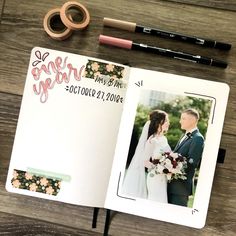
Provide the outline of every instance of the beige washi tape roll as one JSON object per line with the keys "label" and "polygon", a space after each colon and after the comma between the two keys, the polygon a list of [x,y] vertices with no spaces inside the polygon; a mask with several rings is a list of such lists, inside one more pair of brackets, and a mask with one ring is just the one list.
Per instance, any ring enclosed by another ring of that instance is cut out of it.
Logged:
{"label": "beige washi tape roll", "polygon": [[[90,15],[86,7],[79,3],[75,1],[69,1],[71,2],[66,2],[62,7],[60,11],[60,16],[62,21],[69,29],[76,30],[81,30],[87,27],[90,21]],[[79,19],[78,20],[74,18],[72,13],[69,11],[74,11],[72,10],[76,11],[76,13],[77,19],[79,15]]]}
{"label": "beige washi tape roll", "polygon": [[45,15],[43,24],[46,32],[50,37],[56,40],[63,40],[67,38],[72,34],[72,30],[66,27],[62,21],[60,17],[60,8],[56,8],[51,10]]}

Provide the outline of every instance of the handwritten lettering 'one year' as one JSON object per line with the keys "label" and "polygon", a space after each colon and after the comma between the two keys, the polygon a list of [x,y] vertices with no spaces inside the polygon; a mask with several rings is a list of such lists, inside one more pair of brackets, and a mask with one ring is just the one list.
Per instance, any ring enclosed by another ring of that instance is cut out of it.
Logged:
{"label": "handwritten lettering 'one year'", "polygon": [[40,68],[36,67],[31,70],[31,74],[33,75],[34,80],[38,82],[39,83],[33,84],[33,90],[36,95],[40,95],[40,100],[43,104],[47,101],[48,97],[48,90],[54,88],[55,84],[69,83],[71,76],[73,76],[75,80],[80,81],[82,72],[85,66],[82,66],[78,72],[77,68],[73,67],[71,63],[67,63],[67,57],[64,58],[64,60],[60,57],[56,57],[55,61],[50,61],[47,65],[43,64]]}

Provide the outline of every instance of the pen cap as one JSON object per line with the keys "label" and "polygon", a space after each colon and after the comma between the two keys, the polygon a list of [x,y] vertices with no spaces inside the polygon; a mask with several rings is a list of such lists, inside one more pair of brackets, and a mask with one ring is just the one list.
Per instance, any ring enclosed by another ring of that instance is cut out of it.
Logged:
{"label": "pen cap", "polygon": [[224,43],[220,42],[216,42],[215,47],[216,48],[223,50],[230,50],[231,48],[231,44]]}
{"label": "pen cap", "polygon": [[109,26],[115,28],[121,29],[133,32],[135,32],[136,24],[136,23],[129,22],[125,21],[118,20],[110,18],[106,18],[106,16],[103,20],[104,27],[105,26]]}
{"label": "pen cap", "polygon": [[224,68],[226,68],[228,64],[227,63],[223,61],[217,60],[213,59],[215,60],[213,60],[211,65],[214,66]]}
{"label": "pen cap", "polygon": [[132,47],[132,41],[118,38],[102,35],[100,35],[99,38],[99,43],[101,44],[105,44],[118,47],[122,48],[131,49]]}

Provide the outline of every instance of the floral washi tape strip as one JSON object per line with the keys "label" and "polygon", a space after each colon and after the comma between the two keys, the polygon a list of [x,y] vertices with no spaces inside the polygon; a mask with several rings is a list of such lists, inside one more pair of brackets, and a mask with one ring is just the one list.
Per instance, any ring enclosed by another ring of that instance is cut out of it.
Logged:
{"label": "floral washi tape strip", "polygon": [[61,179],[47,178],[43,176],[34,175],[28,172],[14,169],[13,176],[12,181],[11,179],[12,186],[19,189],[23,189],[35,192],[37,192],[56,196],[60,190],[61,186]]}
{"label": "floral washi tape strip", "polygon": [[98,61],[88,60],[88,62],[86,65],[85,71],[83,76],[87,78],[95,79],[98,75],[99,76],[103,75],[108,76],[112,79],[123,79],[124,75],[124,67],[111,64],[103,63]]}

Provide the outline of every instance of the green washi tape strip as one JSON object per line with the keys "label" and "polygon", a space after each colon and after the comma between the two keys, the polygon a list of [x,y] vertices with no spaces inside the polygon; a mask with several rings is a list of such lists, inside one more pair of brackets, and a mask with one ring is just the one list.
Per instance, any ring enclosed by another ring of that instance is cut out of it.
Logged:
{"label": "green washi tape strip", "polygon": [[71,180],[71,176],[63,174],[47,171],[33,168],[27,168],[27,172],[28,172],[34,175],[38,175],[43,176],[47,178],[58,179],[68,182]]}

